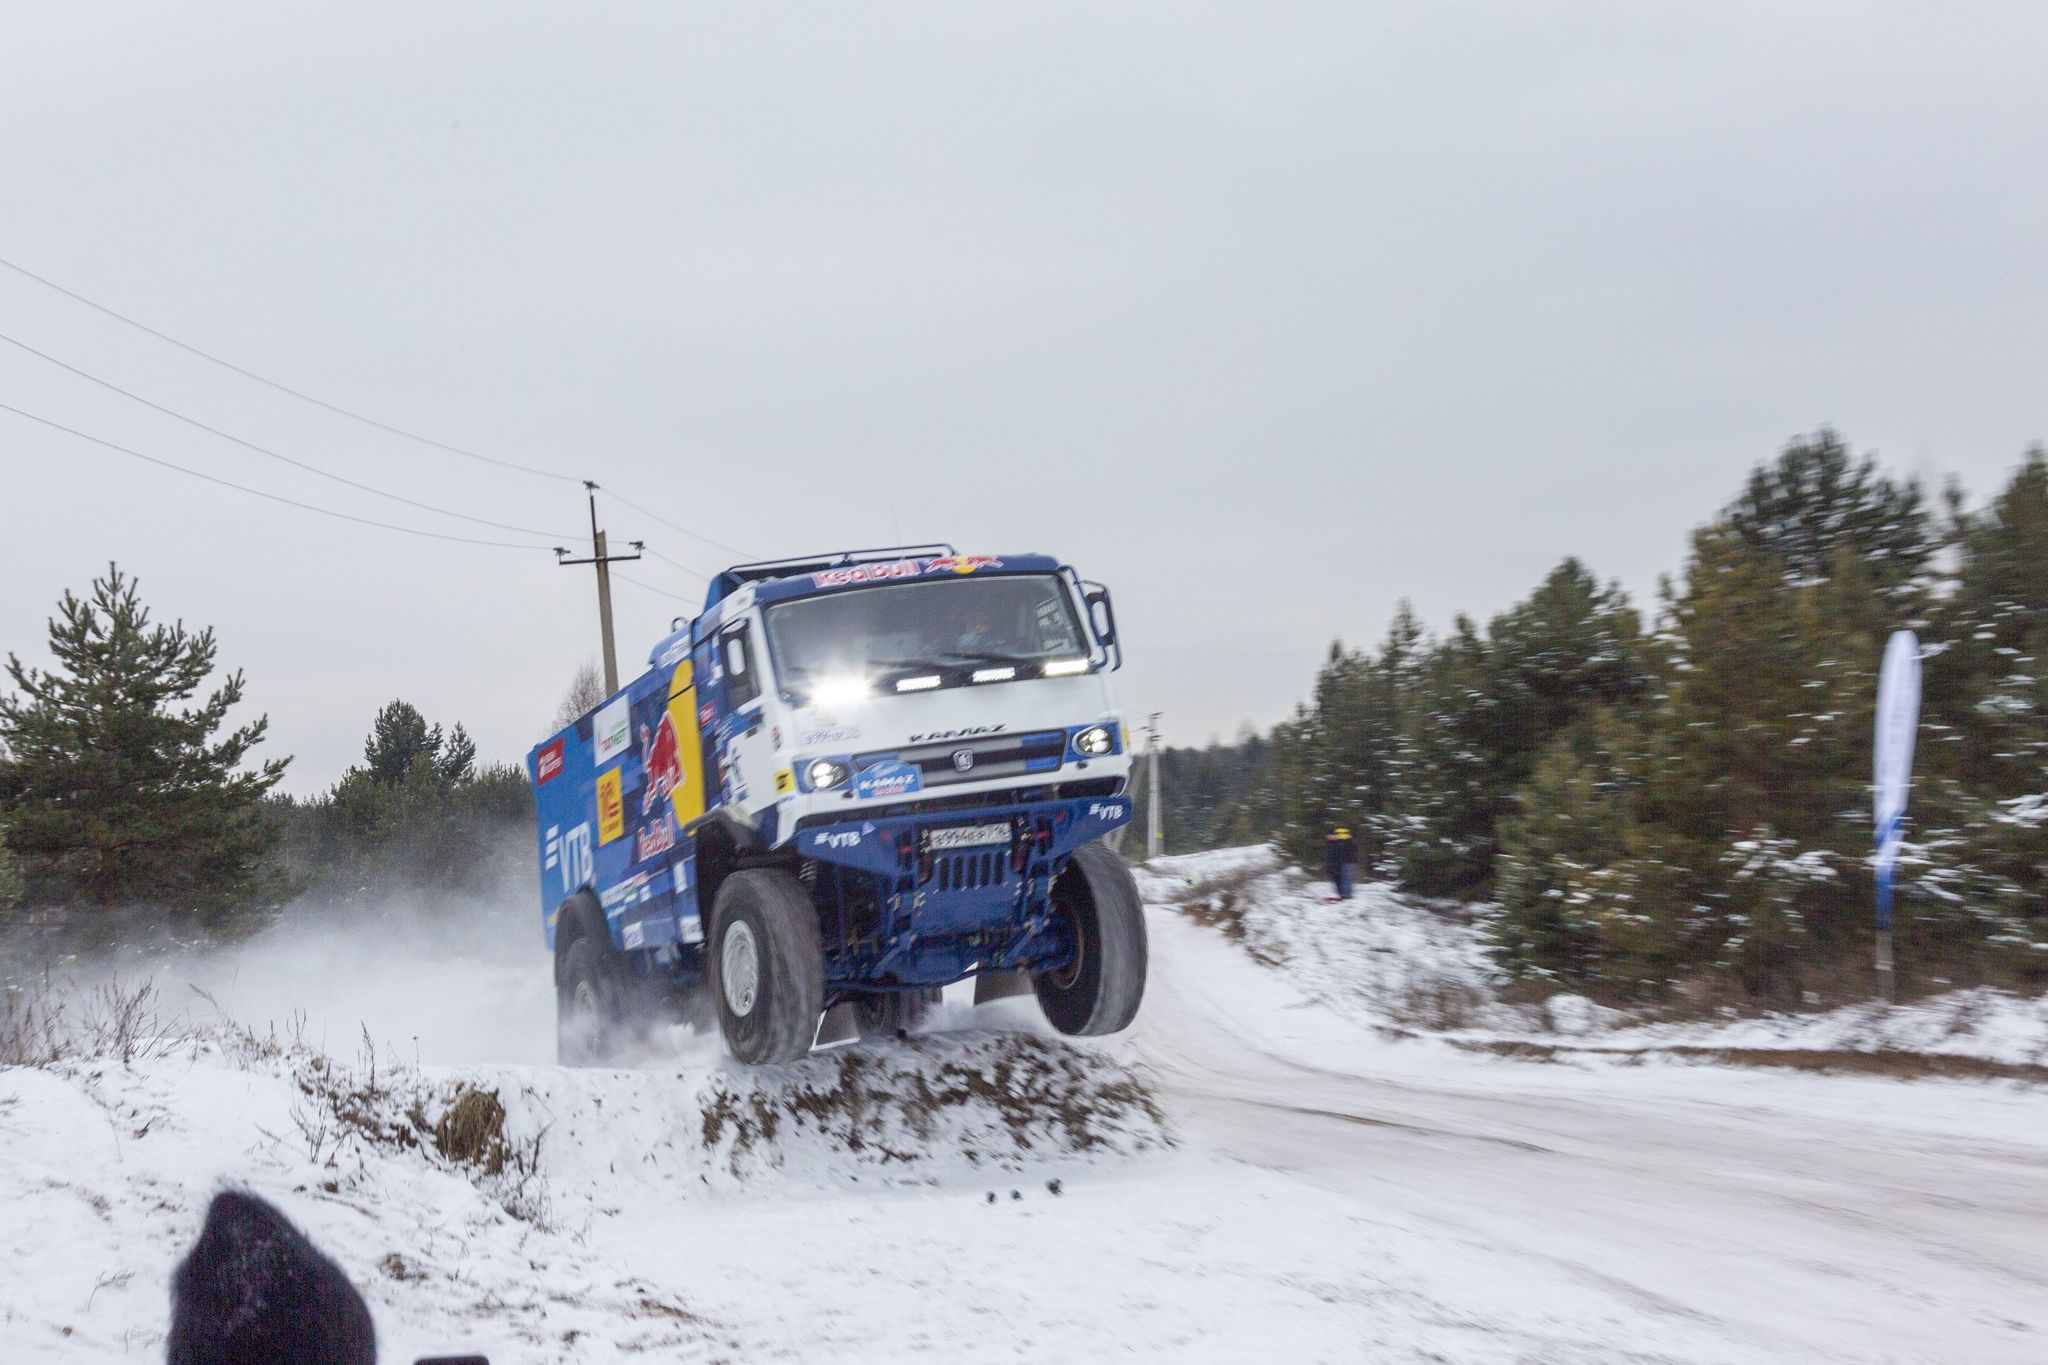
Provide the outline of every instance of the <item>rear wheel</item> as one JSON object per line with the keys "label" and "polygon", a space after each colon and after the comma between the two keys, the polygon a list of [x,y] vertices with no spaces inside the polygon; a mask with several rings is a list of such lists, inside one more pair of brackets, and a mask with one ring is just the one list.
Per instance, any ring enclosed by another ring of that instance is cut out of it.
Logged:
{"label": "rear wheel", "polygon": [[815,910],[796,877],[782,870],[752,869],[727,876],[716,895],[709,963],[724,1041],[737,1059],[750,1064],[774,1064],[793,1060],[807,1053],[816,1033],[823,997],[823,964]]}
{"label": "rear wheel", "polygon": [[627,981],[624,965],[608,944],[599,944],[582,934],[567,945],[557,976],[558,1060],[564,1066],[600,1066],[614,1063],[621,1057],[629,1025],[627,1014]]}
{"label": "rear wheel", "polygon": [[906,1035],[917,1028],[942,998],[941,990],[932,988],[869,993],[857,998],[854,1003],[855,1017],[862,1037],[868,1039],[893,1038]]}
{"label": "rear wheel", "polygon": [[1128,868],[1116,853],[1097,841],[1080,847],[1053,887],[1051,908],[1055,919],[1064,923],[1076,950],[1066,966],[1033,973],[1033,989],[1049,1022],[1064,1035],[1092,1036],[1117,1032],[1130,1025],[1141,1003],[1147,970],[1148,944],[1139,896]]}

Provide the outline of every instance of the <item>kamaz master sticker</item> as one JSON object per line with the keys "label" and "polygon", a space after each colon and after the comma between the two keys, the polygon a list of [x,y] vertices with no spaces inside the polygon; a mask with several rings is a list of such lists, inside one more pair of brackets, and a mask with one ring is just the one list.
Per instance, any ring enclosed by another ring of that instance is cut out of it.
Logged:
{"label": "kamaz master sticker", "polygon": [[922,787],[921,769],[898,760],[891,759],[880,761],[862,770],[855,780],[854,789],[858,798],[892,798],[919,792]]}

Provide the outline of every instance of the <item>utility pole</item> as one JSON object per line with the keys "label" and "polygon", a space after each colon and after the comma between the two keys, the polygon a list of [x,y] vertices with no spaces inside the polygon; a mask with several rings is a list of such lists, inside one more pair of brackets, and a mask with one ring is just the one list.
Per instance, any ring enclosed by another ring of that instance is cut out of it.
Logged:
{"label": "utility pole", "polygon": [[609,563],[638,560],[644,542],[631,541],[635,553],[615,556],[609,554],[606,533],[598,528],[594,496],[598,486],[587,479],[584,483],[589,498],[593,553],[590,558],[569,560],[567,548],[555,547],[560,566],[596,565],[598,598],[606,696],[618,691],[619,683],[614,638]]}
{"label": "utility pole", "polygon": [[1148,817],[1147,862],[1163,853],[1163,832],[1161,827],[1158,738],[1157,723],[1162,713],[1151,713],[1147,719],[1146,732],[1148,742],[1149,774],[1147,786],[1148,803]]}

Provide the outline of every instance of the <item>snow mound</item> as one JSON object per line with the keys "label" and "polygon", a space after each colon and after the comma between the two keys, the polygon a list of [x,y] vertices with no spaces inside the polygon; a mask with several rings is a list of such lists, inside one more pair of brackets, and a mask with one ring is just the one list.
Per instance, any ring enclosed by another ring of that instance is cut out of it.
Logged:
{"label": "snow mound", "polygon": [[[1801,1057],[1822,1068],[1908,1058],[1971,1060],[2030,1074],[2048,1066],[2048,999],[1984,988],[1961,990],[1906,1004],[1868,1002],[1815,1011],[1775,1011],[1750,1017],[1679,1021],[1619,1010],[1567,992],[1516,1002],[1505,975],[1487,957],[1482,932],[1489,906],[1426,901],[1379,882],[1363,883],[1351,901],[1332,901],[1329,884],[1285,864],[1269,847],[1232,849],[1157,859],[1138,874],[1145,901],[1217,930],[1258,961],[1282,971],[1302,996],[1392,1038],[1424,1034],[1513,1055],[1633,1062],[1654,1056],[1676,1061],[1783,1065]],[[1921,1074],[1900,1063],[1896,1074]]]}
{"label": "snow mound", "polygon": [[727,1071],[711,1078],[702,1089],[702,1144],[713,1168],[743,1179],[779,1169],[847,1178],[869,1169],[915,1173],[955,1167],[1012,1169],[1050,1159],[1132,1154],[1171,1145],[1163,1114],[1142,1082],[1124,1066],[1103,1055],[1031,1035],[934,1035],[883,1046],[861,1045],[813,1057],[779,1070]]}

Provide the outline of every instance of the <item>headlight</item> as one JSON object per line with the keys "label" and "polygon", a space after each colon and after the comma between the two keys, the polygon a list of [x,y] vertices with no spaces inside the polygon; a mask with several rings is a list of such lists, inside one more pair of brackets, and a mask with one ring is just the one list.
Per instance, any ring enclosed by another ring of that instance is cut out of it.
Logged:
{"label": "headlight", "polygon": [[806,773],[809,787],[815,791],[828,790],[841,785],[849,778],[849,768],[845,765],[825,758],[811,762]]}
{"label": "headlight", "polygon": [[1087,757],[1101,757],[1110,754],[1114,747],[1113,736],[1108,728],[1100,725],[1088,727],[1076,733],[1073,740],[1073,746],[1076,752]]}

